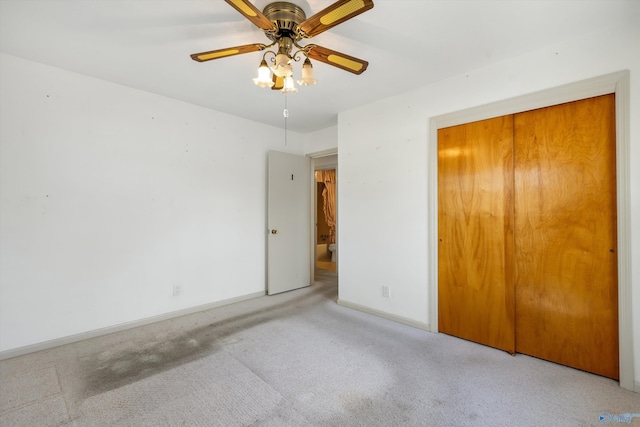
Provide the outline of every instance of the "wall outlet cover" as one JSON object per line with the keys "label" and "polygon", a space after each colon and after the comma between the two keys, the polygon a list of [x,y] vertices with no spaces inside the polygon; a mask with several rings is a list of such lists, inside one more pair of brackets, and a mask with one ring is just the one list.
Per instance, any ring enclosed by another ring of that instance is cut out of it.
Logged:
{"label": "wall outlet cover", "polygon": [[390,287],[386,285],[383,285],[382,288],[382,293],[383,297],[388,298],[390,298]]}

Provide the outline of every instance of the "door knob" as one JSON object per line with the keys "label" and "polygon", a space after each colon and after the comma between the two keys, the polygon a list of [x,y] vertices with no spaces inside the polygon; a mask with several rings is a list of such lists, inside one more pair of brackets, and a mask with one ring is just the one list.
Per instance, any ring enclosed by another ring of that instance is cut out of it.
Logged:
{"label": "door knob", "polygon": [[271,232],[271,234],[275,234],[274,235],[278,233],[279,232],[275,229],[272,229]]}

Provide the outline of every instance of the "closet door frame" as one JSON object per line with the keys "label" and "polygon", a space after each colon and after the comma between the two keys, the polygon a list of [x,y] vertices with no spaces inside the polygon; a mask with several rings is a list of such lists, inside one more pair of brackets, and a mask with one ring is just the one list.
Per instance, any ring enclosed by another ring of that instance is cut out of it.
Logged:
{"label": "closet door frame", "polygon": [[438,333],[438,133],[438,129],[490,118],[541,108],[607,94],[615,93],[616,137],[616,164],[618,259],[618,296],[620,377],[619,384],[624,389],[640,392],[640,384],[635,387],[632,323],[631,279],[630,202],[630,167],[629,160],[630,142],[629,71],[622,71],[506,100],[434,117],[429,120],[428,166],[430,187],[428,213],[429,281],[428,285],[430,330]]}

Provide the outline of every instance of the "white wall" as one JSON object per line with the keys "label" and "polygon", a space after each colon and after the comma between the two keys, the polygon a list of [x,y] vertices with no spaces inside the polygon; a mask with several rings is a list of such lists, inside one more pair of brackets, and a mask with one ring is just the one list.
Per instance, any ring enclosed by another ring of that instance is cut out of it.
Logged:
{"label": "white wall", "polygon": [[306,154],[312,155],[315,153],[319,153],[331,150],[336,150],[338,146],[337,130],[337,126],[332,126],[327,128],[310,133],[304,135],[304,150]]}
{"label": "white wall", "polygon": [[[267,149],[303,153],[302,136],[290,132],[287,148],[283,146],[282,130],[209,110],[2,54],[0,62],[0,352],[223,300],[265,292],[265,247],[266,155]],[[173,297],[173,285],[182,286],[182,296]]]}
{"label": "white wall", "polygon": [[[634,350],[635,380],[637,389],[640,379],[640,168],[633,165],[640,165],[640,56],[638,48],[640,29],[632,16],[617,27],[572,40],[420,88],[340,115],[338,123],[340,178],[338,183],[340,236],[339,301],[408,320],[428,327],[429,307],[428,285],[431,275],[428,269],[429,252],[428,239],[428,200],[437,190],[437,182],[429,182],[428,153],[429,146],[438,142],[430,139],[429,119],[443,114],[467,109],[623,70],[631,71],[630,125],[631,143],[630,151],[631,225]],[[382,298],[381,285],[391,286],[391,299]]]}

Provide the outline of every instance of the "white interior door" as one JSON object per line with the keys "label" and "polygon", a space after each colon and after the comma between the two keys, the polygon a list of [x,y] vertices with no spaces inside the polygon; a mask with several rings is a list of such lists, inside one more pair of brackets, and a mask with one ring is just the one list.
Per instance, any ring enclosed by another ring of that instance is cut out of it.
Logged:
{"label": "white interior door", "polygon": [[268,154],[268,194],[267,221],[268,225],[267,248],[267,293],[271,295],[311,285],[311,179],[311,163],[308,157],[273,151]]}

